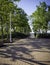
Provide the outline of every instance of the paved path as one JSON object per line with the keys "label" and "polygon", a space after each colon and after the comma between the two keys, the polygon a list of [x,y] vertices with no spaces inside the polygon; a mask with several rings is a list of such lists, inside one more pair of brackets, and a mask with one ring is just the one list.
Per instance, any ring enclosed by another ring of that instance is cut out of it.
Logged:
{"label": "paved path", "polygon": [[5,43],[6,46],[0,47],[0,65],[50,65],[50,39],[21,39],[17,41],[16,41],[13,43]]}

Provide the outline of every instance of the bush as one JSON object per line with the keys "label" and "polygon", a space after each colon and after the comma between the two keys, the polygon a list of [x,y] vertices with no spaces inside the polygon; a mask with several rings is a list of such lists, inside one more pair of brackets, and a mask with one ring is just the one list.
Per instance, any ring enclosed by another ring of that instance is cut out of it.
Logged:
{"label": "bush", "polygon": [[50,33],[38,33],[38,38],[50,38]]}
{"label": "bush", "polygon": [[29,36],[29,35],[24,34],[19,32],[14,32],[16,33],[12,33],[12,38],[25,38]]}

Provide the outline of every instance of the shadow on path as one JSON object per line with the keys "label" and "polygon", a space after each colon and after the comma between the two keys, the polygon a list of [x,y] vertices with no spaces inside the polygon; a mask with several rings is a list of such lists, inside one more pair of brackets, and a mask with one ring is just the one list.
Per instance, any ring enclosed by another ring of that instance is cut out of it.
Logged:
{"label": "shadow on path", "polygon": [[[50,61],[38,61],[34,60],[35,58],[34,59],[30,53],[34,51],[32,50],[37,51],[33,49],[41,49],[43,47],[47,47],[45,48],[50,49],[49,46],[50,44],[48,43],[45,42],[47,41],[37,40],[39,41],[35,40],[32,40],[32,42],[28,40],[27,41],[29,42],[22,44],[24,43],[18,43],[20,44],[17,43],[13,45],[14,44],[10,44],[6,47],[8,48],[3,48],[3,50],[0,50],[0,55],[3,55],[1,56],[0,57],[7,58],[12,58],[11,62],[12,61],[14,61],[19,60],[27,63],[31,65],[33,65],[33,63],[35,63],[39,65],[48,65],[42,62],[50,62]],[[25,46],[31,46],[33,50],[30,49]],[[7,64],[2,64],[5,65]],[[1,47],[1,49],[2,49],[2,48]],[[4,51],[4,49],[5,49],[5,50]],[[39,50],[39,52],[40,52],[40,51]],[[42,52],[43,52],[43,51],[42,50]],[[26,55],[26,56],[25,57],[25,55]],[[27,56],[28,56],[28,57],[27,58]]]}

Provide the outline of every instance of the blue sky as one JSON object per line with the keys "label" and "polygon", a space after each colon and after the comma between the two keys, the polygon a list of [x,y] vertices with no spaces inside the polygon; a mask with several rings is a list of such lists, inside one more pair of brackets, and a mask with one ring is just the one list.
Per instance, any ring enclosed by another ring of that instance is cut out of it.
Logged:
{"label": "blue sky", "polygon": [[41,2],[45,1],[47,5],[50,5],[50,0],[22,0],[18,3],[18,7],[22,7],[20,8],[24,9],[25,12],[29,15],[31,15],[36,9],[36,5],[39,5],[39,2]]}

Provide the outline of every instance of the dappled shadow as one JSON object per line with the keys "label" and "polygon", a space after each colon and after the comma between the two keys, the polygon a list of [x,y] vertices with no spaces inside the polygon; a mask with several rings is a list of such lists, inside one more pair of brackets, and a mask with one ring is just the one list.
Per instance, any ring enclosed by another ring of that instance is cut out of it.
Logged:
{"label": "dappled shadow", "polygon": [[16,44],[19,45],[23,45],[32,46],[32,48],[37,49],[46,48],[50,50],[50,39],[31,39],[31,42],[30,39],[27,40],[28,42],[24,44]]}
{"label": "dappled shadow", "polygon": [[46,48],[50,50],[50,39],[36,39],[38,40],[33,40],[35,41],[28,43],[36,49]]}
{"label": "dappled shadow", "polygon": [[[5,48],[4,47],[3,50],[1,50],[0,51],[0,57],[5,58],[12,58],[11,62],[12,61],[14,61],[19,60],[27,63],[31,65],[33,65],[33,63],[35,63],[39,65],[48,65],[42,62],[50,62],[50,61],[39,61],[35,60],[35,59],[31,54],[31,52],[38,51],[38,52],[42,52],[44,51],[36,50],[34,49],[41,49],[43,47],[47,47],[45,48],[50,49],[48,46],[49,46],[49,42],[47,45],[47,43],[44,39],[43,41],[41,40],[37,40],[39,39],[33,40],[27,39],[27,42],[23,43],[25,42],[22,43],[10,44]],[[26,48],[29,46],[31,46],[31,48]],[[46,51],[44,52],[49,52],[50,54],[50,51]],[[0,48],[1,49],[2,49],[2,48]],[[4,49],[5,49],[6,50],[4,50]],[[2,56],[1,57],[1,55],[2,55]]]}
{"label": "dappled shadow", "polygon": [[9,65],[11,64],[0,63],[0,65]]}
{"label": "dappled shadow", "polygon": [[38,61],[36,61],[31,58],[28,59],[27,57],[23,57],[23,54],[18,53],[21,52],[22,52],[22,53],[30,55],[29,53],[30,51],[28,49],[24,48],[20,47],[22,48],[18,47],[20,48],[14,48],[8,49],[5,51],[0,51],[0,55],[3,55],[5,59],[6,58],[12,58],[13,61],[18,60],[20,60],[24,62],[29,63],[30,61],[30,64],[35,63],[41,65],[47,65],[45,64],[44,64]]}

